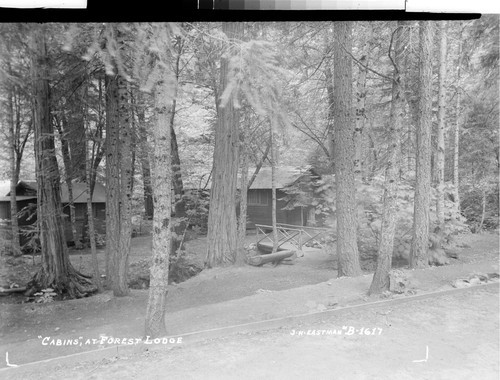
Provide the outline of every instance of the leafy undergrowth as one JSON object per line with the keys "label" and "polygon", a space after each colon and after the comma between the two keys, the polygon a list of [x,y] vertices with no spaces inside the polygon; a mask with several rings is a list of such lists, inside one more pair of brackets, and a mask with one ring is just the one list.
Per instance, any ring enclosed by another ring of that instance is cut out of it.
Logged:
{"label": "leafy undergrowth", "polygon": [[[171,261],[171,266],[169,272],[169,284],[177,284],[183,282],[192,277],[195,276],[204,269],[197,264],[192,262],[188,256],[184,255],[181,257]],[[129,265],[129,279],[128,283],[130,288],[135,289],[148,289],[150,284],[150,271],[151,259],[141,259]]]}

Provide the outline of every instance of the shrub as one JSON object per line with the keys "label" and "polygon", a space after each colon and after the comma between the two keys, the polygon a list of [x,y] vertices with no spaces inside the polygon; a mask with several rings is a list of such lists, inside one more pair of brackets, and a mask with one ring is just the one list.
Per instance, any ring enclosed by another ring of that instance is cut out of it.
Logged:
{"label": "shrub", "polygon": [[[383,177],[375,177],[369,184],[364,183],[357,186],[358,217],[358,248],[362,259],[376,256],[379,244],[379,237],[382,221],[384,182]],[[408,181],[402,181],[399,185],[397,197],[398,199],[396,213],[397,222],[394,243],[394,256],[408,258],[411,244],[413,220],[413,208],[414,188],[412,183]],[[313,204],[317,208],[317,213],[326,225],[336,229],[335,210],[335,188],[333,178],[325,175],[319,182]],[[445,244],[451,244],[452,236],[461,233],[470,232],[465,219],[457,210],[452,199],[453,188],[451,184],[446,184],[445,189],[444,215],[445,221],[444,227],[441,233]],[[437,225],[436,206],[436,189],[431,189],[430,226],[430,232],[434,231]]]}

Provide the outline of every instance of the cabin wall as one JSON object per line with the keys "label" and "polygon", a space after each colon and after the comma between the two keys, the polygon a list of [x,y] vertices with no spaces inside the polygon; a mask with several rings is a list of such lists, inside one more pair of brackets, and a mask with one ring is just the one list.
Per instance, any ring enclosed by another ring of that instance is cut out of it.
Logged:
{"label": "cabin wall", "polygon": [[[87,210],[87,204],[83,203],[75,203],[75,217],[77,238],[86,238],[87,236],[86,216]],[[105,233],[105,203],[94,203],[92,206],[93,211],[94,225],[96,233],[103,234]],[[64,224],[65,234],[67,241],[71,241],[71,237],[72,235],[70,217],[69,204],[64,204],[63,206]]]}
{"label": "cabin wall", "polygon": [[[248,219],[247,228],[251,229],[255,228],[255,224],[272,225],[272,189],[250,189],[248,192],[247,219]],[[287,195],[282,191],[277,188],[276,195],[277,201],[276,205],[277,213],[276,218],[278,223],[300,225],[305,224],[306,220],[304,210],[298,208],[291,210],[282,210],[286,206],[286,202],[279,199]]]}
{"label": "cabin wall", "polygon": [[[37,220],[36,215],[36,199],[31,199],[29,200],[18,200],[17,203],[18,212],[20,212],[20,216],[18,218],[18,224],[20,231],[20,242],[21,246],[27,243],[30,238],[24,234]],[[10,202],[4,201],[6,202],[0,202],[0,219],[2,219],[1,228],[2,231],[0,235],[4,239],[10,240],[12,238],[11,233],[11,221]]]}
{"label": "cabin wall", "polygon": [[0,220],[10,220],[10,203],[8,202],[0,202]]}
{"label": "cabin wall", "polygon": [[[20,211],[26,208],[26,211],[19,216],[18,221],[21,233],[20,238],[21,245],[26,244],[30,240],[28,236],[23,235],[23,231],[25,231],[37,221],[36,211],[36,199],[18,201],[18,210]],[[85,217],[87,206],[84,202],[75,204],[76,227],[78,238],[86,237],[87,233],[87,229],[85,225],[86,221]],[[96,232],[100,234],[105,234],[105,203],[93,203],[93,210],[94,223]],[[6,220],[1,226],[1,236],[5,239],[10,239],[10,202],[0,202],[0,219]],[[69,216],[69,205],[64,203],[63,208],[64,228],[67,241],[71,241],[71,226]]]}

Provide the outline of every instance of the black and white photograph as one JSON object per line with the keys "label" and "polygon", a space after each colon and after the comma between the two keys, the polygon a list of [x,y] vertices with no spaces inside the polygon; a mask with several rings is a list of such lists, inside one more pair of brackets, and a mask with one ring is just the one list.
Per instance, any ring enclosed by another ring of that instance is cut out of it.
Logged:
{"label": "black and white photograph", "polygon": [[183,18],[166,21],[96,21],[20,20],[0,22],[0,379],[9,379],[465,379],[497,380],[500,376],[499,277],[500,231],[499,14],[437,14],[400,17],[338,17],[330,9],[319,19]]}

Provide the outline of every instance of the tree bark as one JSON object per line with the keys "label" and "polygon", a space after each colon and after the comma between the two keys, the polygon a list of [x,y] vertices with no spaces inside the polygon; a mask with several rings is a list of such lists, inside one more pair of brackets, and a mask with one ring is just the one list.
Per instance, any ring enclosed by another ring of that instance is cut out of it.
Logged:
{"label": "tree bark", "polygon": [[238,244],[239,250],[237,259],[242,259],[239,261],[242,261],[244,253],[244,246],[246,234],[247,220],[247,212],[248,180],[248,155],[246,149],[245,145],[244,147],[245,140],[240,147],[241,166],[240,189],[240,209],[238,225]]}
{"label": "tree bark", "polygon": [[[132,151],[132,131],[130,117],[129,90],[127,81],[119,71],[118,74],[108,75],[106,79],[106,204],[106,256],[107,268],[106,272],[108,283],[112,288],[114,296],[121,297],[129,294],[128,283],[128,262],[132,235],[131,206],[133,182]],[[125,35],[120,25],[114,25],[117,45],[125,52]]]}
{"label": "tree bark", "polygon": [[175,218],[172,222],[173,232],[171,242],[172,246],[171,250],[172,254],[176,254],[181,248],[183,233],[186,228],[186,205],[184,197],[184,190],[181,169],[181,164],[178,146],[177,139],[174,127],[174,123],[176,110],[176,105],[177,89],[175,89],[170,114],[169,126],[170,130],[171,141],[172,183],[175,198],[174,209]]}
{"label": "tree bark", "polygon": [[[80,69],[78,74],[70,83],[70,90],[72,94],[68,100],[69,111],[67,116],[68,126],[66,130],[69,147],[71,154],[71,180],[83,181],[85,178],[85,137],[84,114],[83,90],[82,83],[85,83],[86,79],[86,74],[85,69]],[[76,61],[77,65],[81,64],[81,61]]]}
{"label": "tree bark", "polygon": [[84,111],[83,92],[83,88],[82,83],[86,82],[85,70],[80,67],[81,63],[78,58],[74,57],[68,62],[76,71],[69,74],[74,78],[69,79],[66,91],[70,94],[61,111],[62,115],[61,123],[56,123],[60,137],[64,168],[65,168],[65,181],[68,191],[69,222],[71,229],[71,240],[76,246],[80,246],[80,239],[85,236],[79,236],[76,227],[76,220],[73,191],[73,180],[80,182],[85,181],[85,141],[86,143],[83,109]]}
{"label": "tree bark", "polygon": [[328,148],[329,155],[330,161],[330,167],[333,173],[335,170],[335,128],[334,123],[335,115],[335,96],[333,79],[333,75],[331,69],[328,64],[325,70],[325,76],[326,84],[328,99],[328,110],[327,114],[328,124],[327,130]]}
{"label": "tree bark", "polygon": [[[12,85],[8,83],[7,106],[7,119],[9,131],[10,174],[10,201],[11,223],[11,230],[12,236],[11,245],[13,256],[20,256],[22,253],[20,243],[20,236],[17,213],[18,213],[16,193],[16,187],[19,180],[19,174],[16,163],[16,135],[14,117],[14,110]],[[10,70],[10,64],[9,66],[9,72]]]}
{"label": "tree bark", "polygon": [[59,170],[55,154],[55,148],[52,123],[50,119],[48,69],[45,31],[46,25],[33,27],[30,45],[33,52],[32,68],[35,127],[35,156],[37,173],[38,217],[40,232],[41,254],[42,266],[28,286],[31,293],[36,290],[51,288],[59,294],[73,298],[82,297],[96,290],[89,278],[77,272],[70,263],[66,245],[62,216],[62,210],[60,192],[60,179]]}
{"label": "tree bark", "polygon": [[91,189],[91,163],[88,157],[88,153],[86,148],[85,151],[86,155],[85,160],[86,177],[85,178],[86,182],[87,204],[87,213],[88,217],[87,220],[89,241],[91,250],[92,264],[94,282],[97,287],[98,292],[102,292],[103,288],[100,276],[98,261],[96,244],[95,235],[95,230],[93,212],[93,206],[92,202],[93,194],[93,189]]}
{"label": "tree bark", "polygon": [[431,155],[432,98],[432,25],[429,21],[420,21],[420,30],[419,99],[419,122],[417,126],[416,140],[417,146],[416,169],[415,197],[414,200],[414,218],[410,258],[410,267],[415,268],[426,267],[429,263],[429,219],[430,197],[431,171],[430,159]]}
{"label": "tree bark", "polygon": [[132,198],[133,175],[132,156],[131,151],[132,135],[129,110],[129,97],[127,81],[120,75],[117,76],[117,93],[119,100],[119,131],[120,149],[119,153],[120,165],[120,225],[119,250],[114,252],[114,273],[112,277],[112,285],[114,296],[125,296],[129,294],[128,283],[128,262],[131,244],[132,226],[131,218],[132,214],[131,202]]}
{"label": "tree bark", "polygon": [[454,192],[455,214],[458,219],[460,212],[459,179],[459,152],[460,134],[461,112],[461,93],[460,89],[462,56],[462,50],[463,42],[461,38],[463,33],[460,33],[459,38],[458,62],[457,65],[456,94],[456,98],[455,111],[456,115],[453,133],[453,178]]}
{"label": "tree bark", "polygon": [[[215,137],[215,146],[213,168],[213,177],[210,198],[208,225],[208,244],[205,264],[208,268],[223,264],[234,263],[236,257],[237,243],[237,229],[235,203],[238,166],[239,112],[234,106],[234,100],[230,99],[224,107],[218,106],[217,123]],[[223,32],[231,39],[240,39],[242,34],[242,23],[231,22],[223,24]],[[224,56],[221,59],[221,69],[220,88],[225,89],[228,82],[228,57]]]}
{"label": "tree bark", "polygon": [[[154,196],[153,242],[152,265],[150,269],[150,285],[145,327],[145,334],[154,337],[166,335],[165,316],[167,300],[169,267],[172,231],[170,224],[172,209],[172,181],[171,132],[169,128],[169,112],[171,108],[167,85],[168,81],[165,65],[159,69],[159,77],[154,90],[154,99],[156,120],[154,130],[154,162],[152,176]],[[167,37],[163,25],[159,25],[157,38],[160,45],[164,44],[160,57],[166,66]]]}
{"label": "tree bark", "polygon": [[403,33],[404,23],[400,21],[394,34],[394,56],[393,60],[394,68],[392,88],[392,97],[389,129],[387,134],[392,137],[388,149],[388,159],[385,171],[384,196],[384,203],[381,227],[377,257],[377,267],[369,290],[369,294],[378,294],[389,290],[389,273],[392,267],[392,259],[397,218],[397,193],[399,181],[399,176],[401,152],[401,136],[404,108],[404,104],[403,81],[401,65],[404,42],[402,38]]}
{"label": "tree bark", "polygon": [[120,143],[119,138],[118,97],[117,80],[116,76],[107,76],[105,81],[106,95],[106,189],[106,282],[110,287],[113,274],[113,258],[119,249],[119,238],[121,233],[120,212],[120,194],[119,147]]}
{"label": "tree bark", "polygon": [[[103,98],[102,83],[102,78],[103,77],[99,76],[98,81],[98,96],[99,101],[97,114],[98,116],[97,129],[95,133],[95,140],[92,146],[92,164],[91,168],[90,189],[92,193],[94,190],[97,177],[97,172],[100,164],[106,152],[105,136],[103,136],[103,131],[105,128],[105,109],[103,113],[102,109],[101,104],[105,104],[105,95]],[[107,80],[105,78],[104,82]]]}
{"label": "tree bark", "polygon": [[487,197],[486,189],[483,188],[482,191],[482,207],[481,218],[480,223],[476,232],[477,233],[481,233],[483,226],[485,218],[486,213],[486,209]]}
{"label": "tree bark", "polygon": [[437,170],[437,189],[436,209],[438,225],[442,230],[444,221],[444,182],[445,160],[445,131],[446,127],[445,123],[446,111],[446,75],[447,53],[447,21],[439,21],[439,38],[440,44],[439,67],[438,107],[437,144],[437,158],[436,162]]}
{"label": "tree bark", "polygon": [[68,193],[68,201],[69,215],[70,219],[69,219],[71,234],[71,241],[76,244],[77,237],[76,224],[76,219],[74,203],[72,182],[73,176],[73,169],[69,147],[69,142],[65,131],[68,129],[65,120],[66,118],[63,110],[62,123],[65,124],[64,129],[59,122],[55,123],[56,127],[58,131],[61,143],[61,149],[63,161],[65,172],[65,182],[67,187]]}
{"label": "tree bark", "polygon": [[354,126],[352,115],[352,62],[349,54],[352,49],[352,27],[351,22],[336,22],[334,26],[335,36],[334,77],[335,103],[335,116],[334,120],[335,132],[335,168],[336,196],[337,222],[338,229],[337,234],[337,250],[339,263],[338,268],[338,276],[358,276],[361,272],[357,243],[357,222],[354,169],[354,154],[355,150],[353,138]]}
{"label": "tree bark", "polygon": [[273,246],[272,253],[277,252],[278,248],[278,234],[277,225],[276,192],[276,164],[277,166],[276,157],[276,149],[277,151],[274,129],[271,122],[270,140],[271,152],[271,174],[272,196],[272,218],[273,240]]}
{"label": "tree bark", "polygon": [[151,169],[149,157],[149,146],[147,138],[146,125],[144,110],[142,103],[142,98],[139,92],[137,101],[138,105],[137,110],[137,115],[139,126],[139,130],[140,140],[139,144],[140,148],[140,159],[142,171],[144,205],[145,219],[151,220],[154,214],[153,199],[152,195],[153,191],[151,183]]}
{"label": "tree bark", "polygon": [[[368,69],[364,67],[360,67],[356,87],[356,113],[354,134],[355,156],[354,167],[355,173],[355,177],[360,184],[363,174],[363,157],[364,153],[363,149],[364,145],[363,143],[364,137],[363,133],[365,124],[366,114],[365,106],[367,91],[366,81]],[[369,62],[368,58],[370,53],[371,41],[373,30],[370,23],[371,33],[364,45],[363,50],[363,54],[359,60],[363,66],[368,66]]]}

